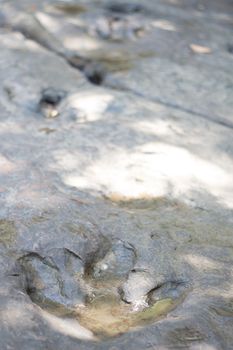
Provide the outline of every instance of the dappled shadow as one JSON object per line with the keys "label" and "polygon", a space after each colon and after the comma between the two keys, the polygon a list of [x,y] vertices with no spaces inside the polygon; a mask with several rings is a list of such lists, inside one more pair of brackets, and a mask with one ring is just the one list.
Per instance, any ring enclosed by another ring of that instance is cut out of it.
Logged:
{"label": "dappled shadow", "polygon": [[[129,91],[118,91],[105,87],[96,87],[87,82],[84,75],[69,66],[66,61],[19,34],[3,30],[0,37],[1,61],[0,101],[1,109],[0,132],[1,141],[0,162],[0,267],[2,282],[0,290],[1,316],[3,320],[0,339],[7,339],[8,348],[31,349],[74,349],[78,345],[80,349],[161,349],[200,346],[213,350],[232,346],[232,291],[233,287],[232,264],[232,191],[232,129],[183,111],[140,97]],[[69,283],[85,290],[84,311],[75,316],[57,314],[45,307],[47,300],[75,300],[76,294],[65,289]],[[171,16],[161,16],[167,5],[159,3],[157,15],[152,24],[153,29],[179,35],[180,26]],[[81,260],[86,274],[82,285],[72,272],[67,280],[66,270],[72,270],[68,255]],[[163,309],[163,313],[154,315],[153,302],[164,301],[168,304],[174,301],[175,307]],[[89,34],[94,44],[88,49],[105,49],[109,39],[94,40],[96,32]],[[182,0],[170,1],[169,11],[181,8],[180,19],[186,14]],[[111,12],[119,12],[125,5],[107,8],[102,6],[98,19]],[[91,20],[85,10],[79,8],[79,23]],[[61,29],[45,16],[44,20],[56,35]],[[131,70],[131,64],[119,67],[114,60],[109,64],[116,70]],[[131,12],[143,15],[147,12],[139,7],[126,7]],[[130,312],[144,308],[142,312],[143,324]],[[114,291],[117,302],[109,306],[107,297]],[[111,329],[106,332],[111,311],[110,326],[117,320],[118,331]],[[119,304],[127,309],[127,316],[119,316]],[[129,323],[120,328],[119,319]],[[196,7],[193,1],[191,6],[197,18]],[[126,45],[124,40],[114,48]],[[97,325],[99,340],[94,335]],[[96,298],[100,301],[98,306],[92,301]],[[96,326],[94,317],[99,318]]]}
{"label": "dappled shadow", "polygon": [[[30,93],[22,89],[17,91],[13,81],[11,88],[15,95],[9,102],[6,94],[3,103],[5,105],[7,118],[1,122],[1,139],[22,153],[20,163],[25,164],[33,151],[35,159],[30,161],[30,168],[33,162],[37,168],[56,172],[64,183],[85,190],[90,189],[106,193],[115,192],[131,197],[136,197],[145,194],[156,196],[166,195],[183,196],[191,196],[192,192],[202,191],[218,198],[220,202],[230,207],[232,206],[232,186],[231,175],[232,171],[231,154],[231,130],[197,118],[146,100],[127,93],[122,94],[108,89],[89,87],[78,74],[74,76],[68,67],[66,72],[72,80],[67,80],[66,87],[62,82],[63,75],[58,79],[55,84],[50,81],[46,81],[45,76],[39,77],[35,86],[33,78],[27,82],[27,89]],[[51,86],[58,90],[62,88],[67,94],[56,108],[57,118],[44,118],[39,108],[43,88]],[[7,108],[11,108],[11,115],[18,114],[18,122],[7,115]],[[4,89],[9,82],[3,79],[2,84]],[[79,93],[71,91],[83,87]],[[64,64],[58,60],[58,67]],[[28,74],[24,67],[23,75]],[[33,52],[32,58],[37,57]],[[6,151],[5,163],[8,156]]]}
{"label": "dappled shadow", "polygon": [[[10,245],[8,250],[13,261],[31,252],[36,252],[43,255],[51,249],[65,248],[79,255],[87,249],[85,241],[92,244],[98,237],[100,233],[111,240],[115,238],[126,239],[133,244],[137,253],[136,270],[150,271],[156,282],[158,268],[168,280],[181,279],[189,283],[188,293],[181,305],[177,307],[166,316],[159,319],[155,324],[134,330],[135,346],[149,338],[154,346],[188,346],[194,343],[212,346],[217,349],[223,341],[221,334],[225,326],[226,339],[230,344],[231,339],[227,322],[233,313],[231,307],[226,306],[231,297],[233,283],[231,270],[232,262],[232,248],[224,247],[231,244],[231,224],[215,212],[192,208],[177,201],[172,201],[166,198],[137,199],[113,198],[101,199],[62,185],[56,192],[60,197],[49,211],[42,212],[37,208],[38,216],[35,216],[35,203],[32,198],[33,213],[27,210],[27,216],[22,208],[17,212],[12,205],[10,211],[10,216],[16,218],[17,238]],[[54,331],[64,336],[68,345],[76,338],[81,339],[88,335],[73,319],[54,316],[33,305],[27,297],[25,288],[19,280],[19,272],[14,272],[9,285],[15,284],[14,294],[8,292],[5,297],[9,305],[2,315],[7,318],[10,329],[17,327],[19,333],[28,330],[33,326],[28,318],[29,311],[38,327],[42,327],[41,322],[45,322],[47,329],[43,334],[43,345],[52,335]],[[130,333],[112,340],[113,344],[132,341]],[[18,304],[16,295],[21,296],[25,303]],[[12,270],[7,270],[8,274],[12,274]],[[88,341],[88,345],[92,349],[92,345]],[[5,289],[3,281],[2,292]],[[93,348],[98,349],[97,343]],[[4,256],[5,261],[10,258]],[[34,341],[39,340],[35,337]]]}

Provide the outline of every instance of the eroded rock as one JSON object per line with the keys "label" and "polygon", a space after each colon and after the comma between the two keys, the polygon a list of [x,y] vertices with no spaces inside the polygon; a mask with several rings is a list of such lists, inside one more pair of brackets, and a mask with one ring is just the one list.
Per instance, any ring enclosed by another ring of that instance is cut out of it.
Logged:
{"label": "eroded rock", "polygon": [[148,295],[150,291],[154,288],[155,288],[155,281],[152,275],[149,273],[145,271],[139,271],[135,270],[130,273],[126,283],[124,284],[122,288],[123,294],[123,299],[127,302],[132,304],[134,309],[142,309],[148,306]]}
{"label": "eroded rock", "polygon": [[144,10],[144,6],[138,3],[122,2],[116,3],[118,2],[111,2],[107,7],[108,10],[112,12],[120,13],[125,14],[129,14],[141,12]]}
{"label": "eroded rock", "polygon": [[41,94],[41,98],[39,102],[39,108],[43,115],[47,118],[54,118],[58,116],[59,114],[58,108],[57,108],[59,104],[66,95],[65,91],[52,88],[48,88],[44,90],[43,90]]}
{"label": "eroded rock", "polygon": [[65,249],[56,249],[50,252],[49,256],[43,257],[38,254],[31,253],[19,259],[19,262],[23,269],[23,272],[26,278],[26,288],[27,292],[33,301],[43,306],[43,307],[56,306],[74,307],[77,305],[84,303],[85,295],[80,286],[80,279],[84,271],[83,265],[79,257]]}
{"label": "eroded rock", "polygon": [[136,257],[135,250],[131,244],[118,240],[112,243],[111,249],[105,256],[102,260],[98,261],[93,267],[93,271],[92,274],[94,278],[99,278],[110,279],[126,277],[133,267],[135,263]]}
{"label": "eroded rock", "polygon": [[190,286],[187,282],[183,281],[177,281],[179,280],[175,281],[170,281],[166,283],[163,284],[157,288],[153,290],[152,291],[150,295],[150,301],[153,302],[164,299],[169,298],[173,299],[171,300],[176,300],[181,298],[188,294],[189,289],[190,291]]}
{"label": "eroded rock", "polygon": [[[0,306],[1,310],[0,349],[102,350],[116,347],[120,349],[202,348],[230,349],[233,343],[232,332],[232,137],[231,104],[229,100],[231,84],[231,55],[225,51],[232,38],[230,25],[231,7],[228,0],[207,2],[205,11],[198,11],[193,1],[168,2],[143,0],[139,5],[152,10],[148,12],[137,8],[137,4],[116,5],[108,9],[108,1],[85,1],[86,12],[66,10],[50,11],[57,1],[1,1],[1,11],[5,11],[5,5],[12,8],[0,18],[1,24],[8,18],[0,32],[1,64],[0,80],[1,130],[1,150],[3,161],[0,168],[1,268]],[[38,118],[38,105],[41,91],[51,86],[57,91],[64,90],[71,97],[60,104],[56,96],[47,96],[45,104],[60,111],[61,118]],[[110,74],[100,74],[97,68],[90,68],[89,80],[106,86],[99,87],[91,86],[73,66],[84,71],[96,60],[109,66]],[[210,55],[192,55],[188,47],[195,42],[212,49]],[[84,331],[72,317],[77,317],[84,325],[98,334],[99,343],[92,333]],[[12,271],[12,266],[17,258],[24,273],[20,269]],[[117,203],[109,193],[128,200]],[[56,130],[50,137],[41,134]]]}
{"label": "eroded rock", "polygon": [[142,18],[138,18],[124,17],[117,15],[113,16],[107,16],[98,18],[89,30],[90,34],[101,38],[102,39],[106,40],[119,42],[129,40],[135,40],[139,38],[144,35],[147,29],[147,26],[145,22]]}

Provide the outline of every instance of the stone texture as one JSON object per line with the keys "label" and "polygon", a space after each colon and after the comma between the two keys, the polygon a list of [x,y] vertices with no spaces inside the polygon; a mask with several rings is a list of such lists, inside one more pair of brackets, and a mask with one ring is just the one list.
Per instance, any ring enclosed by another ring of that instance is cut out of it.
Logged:
{"label": "stone texture", "polygon": [[[22,1],[0,1],[0,131],[1,135],[0,154],[0,349],[7,349],[122,349],[228,349],[232,348],[232,210],[233,206],[232,197],[233,150],[232,145],[232,54],[229,48],[232,43],[232,5],[230,1],[140,1],[117,2],[101,1],[60,1],[44,0],[37,3],[26,0]],[[92,298],[117,299],[117,313],[121,306],[143,308],[165,298],[173,299],[174,307],[154,322],[104,341],[82,325],[82,319],[74,313],[76,307],[89,307]],[[193,44],[209,48],[209,53],[192,52]],[[45,303],[59,304],[63,309],[51,310]]]}

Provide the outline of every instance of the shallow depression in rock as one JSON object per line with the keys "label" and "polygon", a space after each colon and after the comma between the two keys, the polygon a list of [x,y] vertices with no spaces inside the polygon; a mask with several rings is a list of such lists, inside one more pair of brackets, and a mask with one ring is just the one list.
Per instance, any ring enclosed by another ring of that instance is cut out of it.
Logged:
{"label": "shallow depression in rock", "polygon": [[131,306],[121,301],[117,298],[111,295],[104,295],[96,298],[84,306],[77,307],[75,310],[72,310],[53,305],[47,306],[45,310],[61,319],[71,319],[76,320],[85,328],[91,331],[96,336],[98,340],[103,340],[121,335],[125,333],[153,323],[165,316],[170,311],[176,307],[177,303],[170,298],[159,300],[149,307],[139,311],[133,311]]}
{"label": "shallow depression in rock", "polygon": [[101,339],[117,336],[134,329],[137,327],[153,323],[168,312],[175,307],[175,303],[170,299],[161,300],[155,303],[151,306],[141,311],[133,311],[130,305],[111,297],[105,296],[95,300],[84,308],[79,310],[77,313],[79,322],[84,326],[89,329]]}
{"label": "shallow depression in rock", "polygon": [[[67,248],[55,248],[39,253],[29,253],[19,259],[25,290],[33,302],[39,306],[53,317],[57,317],[58,322],[69,320],[75,322],[91,332],[100,340],[118,336],[122,334],[155,322],[177,306],[183,299],[186,294],[185,290],[178,291],[179,284],[166,283],[162,286],[155,287],[154,283],[146,285],[143,280],[149,278],[148,273],[137,272],[134,268],[137,258],[134,247],[127,242],[115,239],[110,246],[108,244],[98,259],[86,260]],[[173,297],[175,287],[180,295]],[[98,255],[94,252],[93,256]]]}

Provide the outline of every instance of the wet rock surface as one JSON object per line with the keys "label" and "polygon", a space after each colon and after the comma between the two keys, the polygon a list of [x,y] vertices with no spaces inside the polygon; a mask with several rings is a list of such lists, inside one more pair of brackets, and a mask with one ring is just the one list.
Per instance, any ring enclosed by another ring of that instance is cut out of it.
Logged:
{"label": "wet rock surface", "polygon": [[233,343],[232,252],[233,195],[232,98],[232,38],[233,10],[231,1],[111,1],[12,1],[0,1],[0,202],[0,349],[102,349],[231,349]]}

